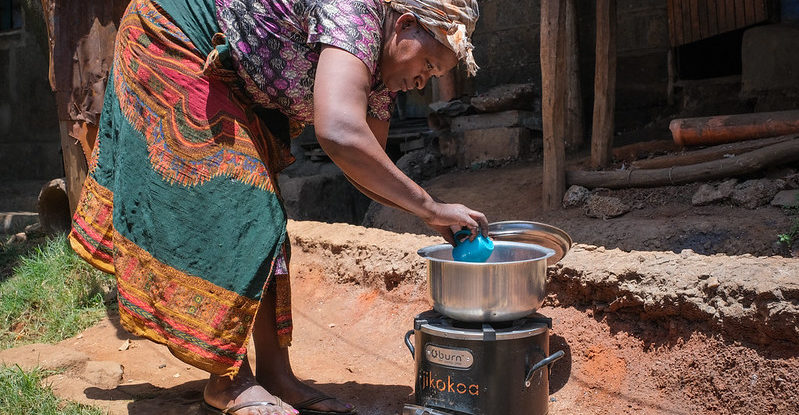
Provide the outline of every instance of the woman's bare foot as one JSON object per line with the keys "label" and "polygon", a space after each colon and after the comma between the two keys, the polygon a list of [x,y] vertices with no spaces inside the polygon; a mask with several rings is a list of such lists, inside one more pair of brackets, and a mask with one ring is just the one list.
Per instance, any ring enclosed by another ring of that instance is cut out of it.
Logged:
{"label": "woman's bare foot", "polygon": [[[267,388],[286,402],[290,402],[296,405],[314,398],[326,396],[326,394],[311,386],[304,383],[295,377],[293,373],[276,375],[266,376],[264,371],[259,371],[259,376],[256,378],[259,384]],[[334,398],[320,401],[301,409],[311,409],[319,411],[325,411],[340,412],[345,414],[354,409],[353,405],[345,403]]]}
{"label": "woman's bare foot", "polygon": [[[298,405],[311,399],[327,396],[324,393],[302,382],[296,378],[290,364],[288,349],[279,346],[275,321],[275,293],[268,289],[264,294],[261,305],[256,316],[253,337],[255,348],[256,380],[265,388],[287,402]],[[346,414],[353,410],[354,406],[335,399],[325,399],[301,408],[322,411],[340,412]]]}
{"label": "woman's bare foot", "polygon": [[209,380],[204,390],[204,399],[207,404],[217,408],[222,409],[245,403],[263,401],[275,404],[246,407],[234,412],[235,415],[295,415],[299,413],[289,405],[279,400],[258,383],[252,374],[249,365],[245,363],[236,377],[232,379],[226,376],[211,375]]}

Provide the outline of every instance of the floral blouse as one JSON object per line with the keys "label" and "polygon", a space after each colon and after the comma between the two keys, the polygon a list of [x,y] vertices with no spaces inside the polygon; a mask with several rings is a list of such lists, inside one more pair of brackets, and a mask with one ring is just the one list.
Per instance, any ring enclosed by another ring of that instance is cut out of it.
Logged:
{"label": "floral blouse", "polygon": [[231,52],[236,68],[253,100],[266,107],[278,109],[294,120],[306,123],[313,123],[313,92],[315,72],[322,44],[335,46],[351,53],[365,63],[372,74],[372,88],[368,102],[367,115],[382,120],[390,120],[395,94],[390,92],[380,80],[378,64],[382,42],[382,29],[386,11],[381,0],[216,0],[218,21],[231,46]]}

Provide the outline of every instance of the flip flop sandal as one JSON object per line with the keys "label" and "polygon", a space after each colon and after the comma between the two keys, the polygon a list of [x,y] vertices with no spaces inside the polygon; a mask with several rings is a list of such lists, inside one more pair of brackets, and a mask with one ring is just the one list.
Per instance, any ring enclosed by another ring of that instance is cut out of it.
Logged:
{"label": "flip flop sandal", "polygon": [[323,401],[337,399],[329,396],[321,395],[298,403],[292,406],[299,411],[299,415],[353,415],[357,414],[355,407],[349,411],[345,412],[327,411],[322,411],[310,409],[308,407]]}
{"label": "flip flop sandal", "polygon": [[265,406],[276,408],[285,408],[284,404],[285,403],[275,396],[276,403],[264,401],[259,401],[247,402],[240,404],[231,406],[224,409],[220,409],[212,406],[206,402],[203,402],[202,405],[205,411],[206,415],[226,415],[233,414],[237,411],[245,408]]}

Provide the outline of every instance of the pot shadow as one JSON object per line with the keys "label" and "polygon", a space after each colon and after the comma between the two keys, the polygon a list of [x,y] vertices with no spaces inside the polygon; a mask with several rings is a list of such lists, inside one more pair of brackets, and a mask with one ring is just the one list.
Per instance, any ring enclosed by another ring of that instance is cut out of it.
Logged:
{"label": "pot shadow", "polygon": [[[156,413],[164,415],[205,415],[202,393],[206,380],[195,380],[170,388],[160,388],[148,383],[132,385],[121,385],[111,389],[105,389],[94,387],[87,388],[84,392],[88,398],[103,401],[133,400],[127,405],[128,415],[148,415]],[[351,382],[341,383],[320,383],[310,380],[305,382],[324,393],[355,405],[360,415],[380,415],[400,413],[405,403],[411,402],[413,388],[402,385],[380,385]]]}
{"label": "pot shadow", "polygon": [[572,368],[572,355],[570,346],[564,337],[555,334],[551,334],[549,340],[549,345],[550,355],[560,350],[564,351],[564,356],[560,359],[551,365],[549,380],[549,393],[552,394],[563,388],[567,383],[570,377]]}

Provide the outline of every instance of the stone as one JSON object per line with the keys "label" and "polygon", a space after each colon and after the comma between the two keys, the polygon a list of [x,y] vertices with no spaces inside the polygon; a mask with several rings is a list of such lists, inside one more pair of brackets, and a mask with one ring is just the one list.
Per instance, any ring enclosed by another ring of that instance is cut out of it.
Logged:
{"label": "stone", "polygon": [[784,186],[785,182],[781,180],[758,179],[747,181],[736,186],[732,196],[732,201],[737,205],[752,209],[768,204]]}
{"label": "stone", "polygon": [[321,174],[297,177],[279,176],[279,184],[286,211],[290,219],[335,222],[344,222],[354,224],[361,223],[364,214],[369,206],[370,200],[352,185],[340,170],[334,174]]}
{"label": "stone", "polygon": [[399,169],[414,181],[420,181],[428,179],[434,176],[440,171],[441,167],[439,162],[439,158],[430,152],[423,150],[416,150],[407,153],[397,160],[396,165]]}
{"label": "stone", "polygon": [[24,232],[20,232],[13,235],[6,241],[6,245],[21,243],[25,243],[28,239],[26,234]]}
{"label": "stone", "polygon": [[39,221],[38,213],[32,212],[7,212],[5,213],[0,213],[0,234],[14,234],[23,231],[26,227]]}
{"label": "stone", "polygon": [[692,205],[697,206],[702,206],[722,202],[729,199],[731,197],[737,183],[737,179],[730,179],[717,185],[707,184],[702,184],[692,197]]}
{"label": "stone", "polygon": [[111,389],[119,385],[122,380],[123,374],[124,372],[122,367],[119,363],[110,361],[88,361],[80,377],[93,385],[105,389]]}
{"label": "stone", "polygon": [[787,176],[782,179],[785,180],[787,189],[799,189],[799,173],[795,173]]}
{"label": "stone", "polygon": [[463,116],[452,118],[450,128],[452,132],[463,132],[469,130],[487,129],[501,127],[526,127],[532,130],[541,130],[541,117],[529,111],[510,110],[496,113],[479,114]]}
{"label": "stone", "polygon": [[584,207],[586,215],[590,217],[605,219],[621,216],[629,212],[632,209],[618,198],[609,196],[604,196],[593,194],[588,198]]}
{"label": "stone", "polygon": [[799,71],[794,70],[799,64],[799,55],[785,52],[799,49],[799,28],[794,25],[780,24],[754,26],[744,32],[741,49],[742,56],[741,89],[741,96],[745,98],[759,97],[771,92],[783,92],[790,91],[795,97],[799,90]]}
{"label": "stone", "polygon": [[799,190],[784,190],[777,193],[775,197],[771,200],[770,204],[774,206],[786,208],[799,208]]}
{"label": "stone", "polygon": [[464,113],[469,110],[469,105],[457,99],[454,99],[449,101],[439,101],[429,104],[429,107],[434,113],[449,117],[453,117]]}
{"label": "stone", "polygon": [[484,93],[472,98],[471,105],[481,112],[496,112],[516,109],[540,112],[540,100],[536,91],[535,85],[531,83],[525,83],[523,84],[508,84],[502,85],[492,88]]}
{"label": "stone", "polygon": [[463,168],[481,162],[504,160],[515,160],[531,154],[533,141],[531,131],[526,128],[520,127],[510,128],[501,127],[479,130],[464,131],[462,145],[458,150],[458,166]]}
{"label": "stone", "polygon": [[576,185],[571,185],[564,195],[562,206],[565,208],[570,208],[577,207],[583,205],[591,193],[590,190],[584,187]]}

